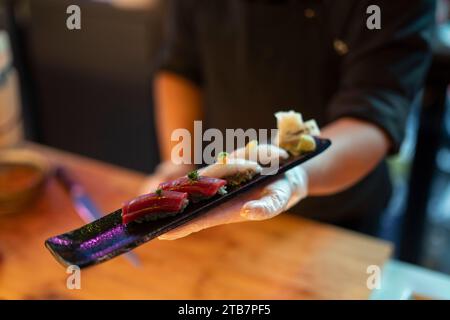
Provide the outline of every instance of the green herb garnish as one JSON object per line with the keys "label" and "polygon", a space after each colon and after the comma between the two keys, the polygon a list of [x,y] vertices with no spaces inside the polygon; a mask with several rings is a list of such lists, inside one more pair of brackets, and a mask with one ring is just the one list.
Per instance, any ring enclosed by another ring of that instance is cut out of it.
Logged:
{"label": "green herb garnish", "polygon": [[223,151],[218,154],[218,158],[228,157],[227,156],[229,155],[228,152]]}
{"label": "green herb garnish", "polygon": [[223,151],[219,153],[217,158],[219,162],[224,163],[226,163],[229,155],[229,154],[230,153],[226,152]]}
{"label": "green herb garnish", "polygon": [[196,170],[192,170],[194,171],[189,172],[187,175],[188,178],[193,181],[197,181],[199,177],[198,171]]}
{"label": "green herb garnish", "polygon": [[223,195],[227,194],[226,186],[223,186],[219,188],[218,193],[218,194]]}
{"label": "green herb garnish", "polygon": [[155,193],[159,196],[163,195],[162,194],[162,189],[158,189],[160,188],[156,189]]}

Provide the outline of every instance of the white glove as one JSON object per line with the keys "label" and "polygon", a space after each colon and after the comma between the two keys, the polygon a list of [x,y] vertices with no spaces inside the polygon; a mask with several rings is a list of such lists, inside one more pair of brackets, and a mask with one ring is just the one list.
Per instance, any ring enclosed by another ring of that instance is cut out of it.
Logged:
{"label": "white glove", "polygon": [[308,177],[306,172],[300,165],[286,172],[282,178],[279,178],[262,189],[259,199],[253,200],[245,203],[241,210],[241,214],[249,220],[264,220],[277,215],[280,213],[289,209],[307,196]]}
{"label": "white glove", "polygon": [[213,226],[238,222],[253,220],[263,220],[271,218],[290,208],[307,196],[307,192],[308,180],[306,172],[300,165],[288,171],[283,175],[265,186],[252,190],[229,201],[212,210],[205,215],[160,236],[159,240],[174,240]]}

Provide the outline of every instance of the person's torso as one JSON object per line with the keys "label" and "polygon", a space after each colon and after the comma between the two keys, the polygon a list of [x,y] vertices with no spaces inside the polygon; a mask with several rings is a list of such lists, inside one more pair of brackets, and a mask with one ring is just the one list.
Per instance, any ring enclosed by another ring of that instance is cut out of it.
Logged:
{"label": "person's torso", "polygon": [[[281,110],[294,110],[302,113],[304,119],[315,118],[321,127],[327,124],[327,105],[339,88],[339,76],[342,53],[334,44],[345,32],[346,24],[342,21],[350,13],[352,0],[338,7],[333,5],[333,1],[283,1],[220,0],[216,1],[201,1],[195,12],[196,43],[199,51],[205,99],[206,126],[221,129],[276,128],[274,113]],[[343,221],[367,214],[371,211],[381,211],[386,205],[390,195],[390,186],[386,166],[383,162],[378,168],[353,188],[334,196],[306,199],[292,211],[328,222]]]}
{"label": "person's torso", "polygon": [[327,123],[326,112],[327,104],[338,88],[340,57],[333,44],[345,27],[343,23],[336,22],[337,17],[346,15],[345,8],[333,13],[334,8],[325,1],[282,1],[221,0],[217,1],[201,1],[195,12],[196,41],[198,45],[204,86],[207,125],[216,128],[275,128],[274,112],[281,110],[291,109],[301,112],[305,119],[314,118],[322,125]]}

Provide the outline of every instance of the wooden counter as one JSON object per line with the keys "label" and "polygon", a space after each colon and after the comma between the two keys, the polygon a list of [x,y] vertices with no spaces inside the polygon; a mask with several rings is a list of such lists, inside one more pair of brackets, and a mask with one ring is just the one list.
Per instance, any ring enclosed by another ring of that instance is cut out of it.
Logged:
{"label": "wooden counter", "polygon": [[[218,227],[175,241],[152,241],[135,250],[144,265],[137,269],[122,257],[81,271],[81,290],[70,290],[66,288],[67,271],[56,262],[44,246],[44,239],[81,226],[83,222],[75,213],[69,198],[56,181],[50,180],[42,196],[32,208],[19,214],[0,217],[0,299],[217,299],[367,299],[370,293],[366,285],[367,275],[366,270],[369,265],[383,265],[392,251],[389,244],[366,236],[284,214],[269,221],[243,223]],[[77,156],[37,146],[30,146],[47,154],[51,161],[63,163],[84,186],[103,211],[108,212],[120,206],[121,202],[133,196],[144,178],[140,174]]]}

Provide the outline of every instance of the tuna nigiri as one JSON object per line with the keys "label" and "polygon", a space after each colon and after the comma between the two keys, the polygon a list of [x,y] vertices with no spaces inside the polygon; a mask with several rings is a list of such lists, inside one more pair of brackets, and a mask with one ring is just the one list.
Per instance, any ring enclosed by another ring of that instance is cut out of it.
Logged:
{"label": "tuna nigiri", "polygon": [[168,191],[158,190],[154,193],[144,194],[124,204],[122,208],[122,222],[125,224],[132,221],[141,222],[145,220],[154,220],[174,215],[183,211],[189,202],[188,198],[188,194],[183,192]]}
{"label": "tuna nigiri", "polygon": [[224,180],[212,177],[203,176],[199,175],[197,171],[194,171],[185,176],[172,181],[162,183],[159,185],[159,189],[164,190],[182,192],[188,193],[190,199],[194,201],[202,200],[213,196],[217,194],[217,193],[222,194],[226,192],[225,190],[226,180]]}

